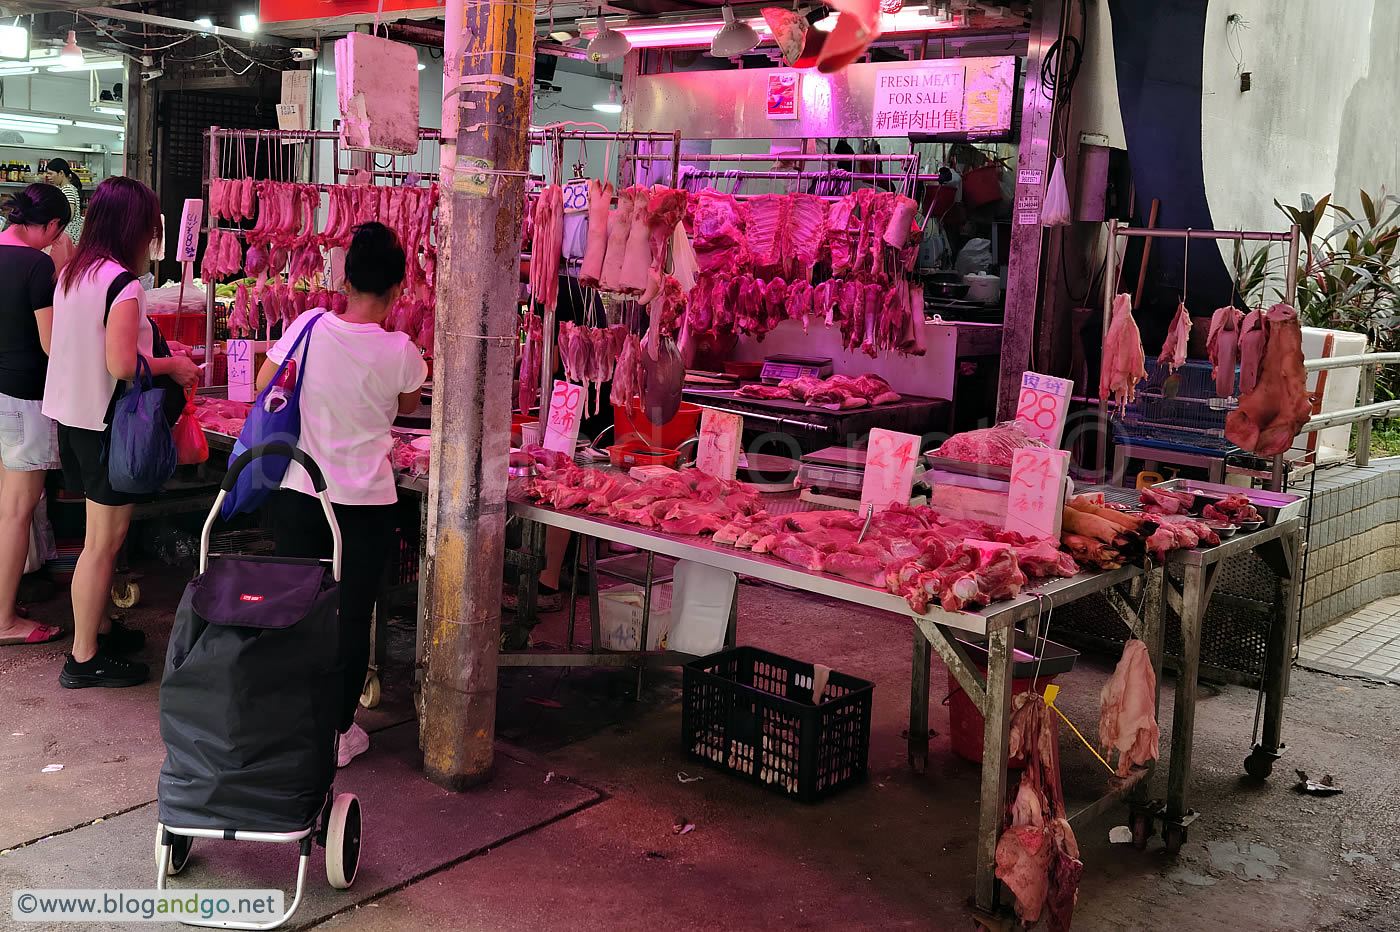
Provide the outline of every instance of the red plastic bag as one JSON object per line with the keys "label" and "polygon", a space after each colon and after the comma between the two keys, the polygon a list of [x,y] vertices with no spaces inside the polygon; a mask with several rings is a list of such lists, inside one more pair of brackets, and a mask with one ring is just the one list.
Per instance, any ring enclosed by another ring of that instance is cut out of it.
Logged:
{"label": "red plastic bag", "polygon": [[179,419],[172,430],[178,465],[192,465],[206,462],[209,457],[209,448],[203,428],[196,415],[196,409],[191,396],[187,393],[186,405]]}

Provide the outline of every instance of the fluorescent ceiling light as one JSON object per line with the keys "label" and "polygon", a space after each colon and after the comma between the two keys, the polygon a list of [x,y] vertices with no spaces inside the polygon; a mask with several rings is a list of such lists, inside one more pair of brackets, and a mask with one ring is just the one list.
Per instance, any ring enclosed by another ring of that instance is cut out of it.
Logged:
{"label": "fluorescent ceiling light", "polygon": [[12,122],[21,122],[44,125],[67,125],[72,122],[66,119],[54,118],[26,113],[0,112],[0,118]]}
{"label": "fluorescent ceiling light", "polygon": [[243,14],[239,17],[240,29],[245,32],[254,33],[258,31],[259,27],[259,20],[256,14]]}
{"label": "fluorescent ceiling light", "polygon": [[[959,28],[962,24],[956,20],[944,20],[928,14],[926,7],[920,8],[907,7],[893,14],[887,13],[880,15],[879,28],[882,34]],[[834,10],[830,15],[812,25],[814,29],[830,33],[837,21],[837,14]]]}
{"label": "fluorescent ceiling light", "polygon": [[96,106],[92,108],[93,112],[112,115],[124,116],[126,112],[124,108]]}
{"label": "fluorescent ceiling light", "polygon": [[49,135],[56,135],[59,131],[58,126],[19,122],[0,118],[0,129]]}
{"label": "fluorescent ceiling light", "polygon": [[[626,36],[631,46],[637,48],[686,47],[710,46],[723,24],[718,21],[622,26],[616,32]],[[759,35],[761,40],[769,39],[771,35],[764,21],[760,18],[746,21]]]}
{"label": "fluorescent ceiling light", "polygon": [[85,62],[77,66],[61,65],[50,66],[47,70],[51,73],[65,73],[115,69],[124,68],[126,64],[124,60],[118,59],[105,61]]}
{"label": "fluorescent ceiling light", "polygon": [[58,57],[59,64],[69,67],[77,67],[83,63],[83,53],[76,43],[75,30],[68,30],[66,41]]}
{"label": "fluorescent ceiling light", "polygon": [[37,68],[32,66],[22,65],[14,66],[0,66],[0,77],[29,75],[37,73]]}
{"label": "fluorescent ceiling light", "polygon": [[0,26],[0,59],[27,60],[30,54],[29,32],[25,27],[17,25]]}
{"label": "fluorescent ceiling light", "polygon": [[79,121],[73,121],[73,125],[81,128],[114,131],[119,133],[124,132],[124,127],[122,124],[110,123],[99,123]]}
{"label": "fluorescent ceiling light", "polygon": [[623,108],[618,101],[618,89],[616,84],[611,84],[609,90],[608,100],[605,102],[599,102],[592,105],[594,110],[601,112],[613,114],[617,114],[621,112]]}
{"label": "fluorescent ceiling light", "polygon": [[205,17],[194,19],[194,23],[199,26],[207,29],[212,28],[214,25],[211,18]]}

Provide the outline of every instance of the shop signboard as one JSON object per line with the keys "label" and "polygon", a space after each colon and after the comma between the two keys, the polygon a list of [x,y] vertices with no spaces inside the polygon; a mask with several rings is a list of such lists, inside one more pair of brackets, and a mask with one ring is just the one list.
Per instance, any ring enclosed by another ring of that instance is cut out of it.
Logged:
{"label": "shop signboard", "polygon": [[696,461],[696,466],[700,471],[715,477],[732,481],[736,478],[742,433],[742,415],[706,408],[702,413]]}
{"label": "shop signboard", "polygon": [[925,62],[917,69],[879,70],[875,78],[871,126],[877,136],[909,133],[958,133],[964,130],[964,99],[965,65],[957,59],[948,61]]}
{"label": "shop signboard", "polygon": [[861,494],[862,512],[868,505],[880,510],[892,504],[909,505],[914,473],[920,453],[919,446],[920,438],[915,435],[873,427],[869,436]]}
{"label": "shop signboard", "polygon": [[567,382],[555,380],[551,394],[543,447],[570,456],[574,455],[581,419],[582,387]]}
{"label": "shop signboard", "polygon": [[1069,455],[1067,451],[1042,448],[1024,448],[1014,450],[1012,464],[1005,529],[1036,537],[1046,537],[1058,540],[1060,536]]}
{"label": "shop signboard", "polygon": [[1068,404],[1073,382],[1067,380],[1027,371],[1023,373],[1021,389],[1015,418],[1027,434],[1042,440],[1051,448],[1058,448],[1062,441]]}

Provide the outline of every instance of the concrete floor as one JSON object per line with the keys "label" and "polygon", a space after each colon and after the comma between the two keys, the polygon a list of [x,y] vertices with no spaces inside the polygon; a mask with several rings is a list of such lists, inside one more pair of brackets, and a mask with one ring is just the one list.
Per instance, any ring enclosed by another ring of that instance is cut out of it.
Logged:
{"label": "concrete floor", "polygon": [[[634,676],[597,671],[502,671],[497,778],[488,789],[441,801],[435,825],[421,803],[411,819],[392,800],[424,796],[414,765],[406,667],[389,669],[386,704],[361,716],[375,743],[337,782],[366,796],[367,883],[334,895],[313,872],[317,896],[297,920],[339,930],[690,929],[971,929],[964,906],[971,891],[978,769],[949,750],[945,672],[935,663],[930,772],[915,776],[904,762],[911,629],[902,619],[748,584],[741,589],[740,641],[820,662],[876,682],[869,782],[812,807],[796,803],[688,759],[679,751],[679,677],[671,671],[650,675],[642,703],[627,698]],[[1243,778],[1256,694],[1238,687],[1201,687],[1191,802],[1202,812],[1180,857],[1167,857],[1157,841],[1144,853],[1108,843],[1108,830],[1125,819],[1118,808],[1078,831],[1086,868],[1073,928],[1080,930],[1379,930],[1400,928],[1400,809],[1393,763],[1400,758],[1400,691],[1393,686],[1296,669],[1284,727],[1288,750],[1267,785]],[[161,756],[153,684],[131,690],[67,692],[55,683],[62,647],[0,649],[0,783],[7,795],[0,835],[0,892],[50,877],[75,886],[149,885],[155,778]],[[1091,738],[1096,731],[1098,689],[1112,661],[1086,657],[1062,682],[1060,705]],[[129,619],[154,638],[142,657],[158,664],[181,574],[165,572],[145,579],[146,601]],[[1061,744],[1071,811],[1103,786],[1102,770],[1066,730]],[[210,884],[249,875],[245,860],[213,847],[196,849],[198,877]],[[1334,776],[1346,792],[1327,799],[1293,792],[1293,768]],[[562,619],[553,615],[536,632],[538,641],[563,641]],[[394,627],[390,644],[398,655],[411,645],[411,629]],[[35,608],[43,620],[65,620],[58,602]],[[674,834],[677,822],[696,826],[688,834]],[[1170,679],[1162,701],[1169,720]]]}

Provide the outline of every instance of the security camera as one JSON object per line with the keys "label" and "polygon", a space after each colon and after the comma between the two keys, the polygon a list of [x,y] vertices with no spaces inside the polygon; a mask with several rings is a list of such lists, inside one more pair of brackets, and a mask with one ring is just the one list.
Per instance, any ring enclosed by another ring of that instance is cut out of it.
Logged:
{"label": "security camera", "polygon": [[157,68],[149,70],[141,71],[141,78],[147,82],[155,80],[163,76],[163,69]]}
{"label": "security camera", "polygon": [[298,62],[311,61],[315,60],[317,56],[316,50],[309,48],[302,48],[298,47],[290,50],[291,59]]}

